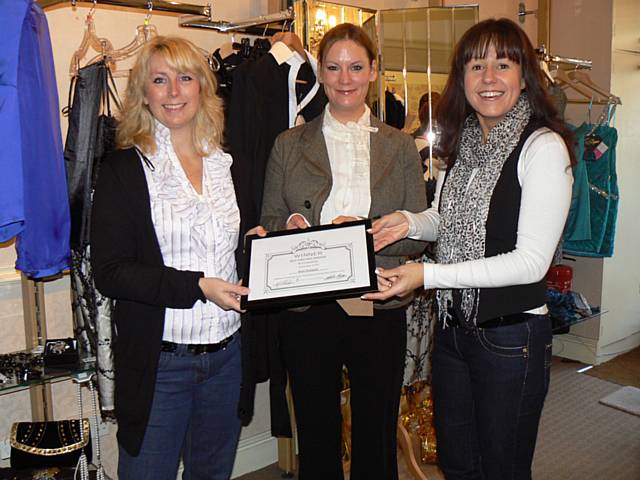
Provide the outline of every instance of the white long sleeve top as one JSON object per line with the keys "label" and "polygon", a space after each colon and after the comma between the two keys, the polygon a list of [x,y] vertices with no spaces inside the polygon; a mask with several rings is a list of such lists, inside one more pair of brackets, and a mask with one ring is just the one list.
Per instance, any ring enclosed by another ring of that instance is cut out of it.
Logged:
{"label": "white long sleeve top", "polygon": [[[513,251],[495,256],[452,264],[440,264],[424,263],[424,288],[491,288],[533,283],[543,278],[549,267],[564,227],[570,204],[573,179],[568,151],[561,136],[547,128],[542,128],[535,131],[525,142],[517,164],[518,180],[522,190],[518,224],[516,246]],[[402,211],[409,221],[409,238],[429,241],[437,241],[440,218],[438,210],[440,193],[444,182],[445,172],[441,171],[438,177],[434,201],[428,210],[416,214]],[[527,312],[541,314],[547,312],[546,305],[541,306]]]}

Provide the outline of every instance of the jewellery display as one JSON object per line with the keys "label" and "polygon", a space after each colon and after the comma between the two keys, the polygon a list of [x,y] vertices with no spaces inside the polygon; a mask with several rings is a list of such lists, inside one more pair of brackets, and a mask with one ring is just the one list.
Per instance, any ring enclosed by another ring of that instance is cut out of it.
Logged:
{"label": "jewellery display", "polygon": [[62,339],[50,339],[46,341],[44,351],[44,365],[48,367],[54,366],[67,366],[76,364],[79,359],[77,344],[77,340],[73,338],[64,338]]}
{"label": "jewellery display", "polygon": [[8,354],[0,354],[0,386],[23,383],[32,380],[41,378],[43,374],[43,358],[41,354],[25,352],[19,352]]}

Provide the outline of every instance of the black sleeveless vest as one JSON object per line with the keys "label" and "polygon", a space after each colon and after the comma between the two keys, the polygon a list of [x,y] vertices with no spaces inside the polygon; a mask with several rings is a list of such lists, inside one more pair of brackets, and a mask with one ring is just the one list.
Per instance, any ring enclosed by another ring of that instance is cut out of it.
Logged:
{"label": "black sleeveless vest", "polygon": [[[524,144],[531,134],[543,125],[532,119],[525,128],[517,145],[506,160],[492,195],[486,224],[485,257],[490,257],[509,252],[515,249],[521,199],[521,188],[518,180],[517,171],[518,161]],[[478,302],[477,325],[499,316],[523,312],[540,306],[545,303],[546,282],[544,278],[537,283],[496,288],[481,288],[477,297]],[[453,307],[459,319],[464,319],[461,308],[461,289],[453,289]]]}

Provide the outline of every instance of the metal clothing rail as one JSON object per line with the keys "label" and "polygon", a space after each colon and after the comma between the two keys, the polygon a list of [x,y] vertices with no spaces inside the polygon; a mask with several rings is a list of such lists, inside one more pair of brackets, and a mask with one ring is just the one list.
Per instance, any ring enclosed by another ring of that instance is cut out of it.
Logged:
{"label": "metal clothing rail", "polygon": [[544,61],[548,63],[559,63],[576,66],[579,69],[592,69],[593,63],[591,60],[580,59],[568,57],[553,55],[549,53],[543,44],[540,48],[536,49],[540,60]]}
{"label": "metal clothing rail", "polygon": [[292,8],[275,13],[263,15],[246,20],[238,22],[218,21],[204,20],[200,17],[184,16],[179,19],[180,26],[186,27],[212,29],[221,32],[235,32],[242,31],[246,32],[253,27],[264,25],[268,28],[270,24],[275,24],[282,23],[283,25],[287,22],[293,21],[294,15]]}
{"label": "metal clothing rail", "polygon": [[76,3],[90,3],[100,5],[112,5],[126,7],[137,8],[145,10],[161,11],[186,15],[190,15],[201,19],[205,16],[208,21],[211,17],[211,4],[202,5],[198,5],[166,0],[100,0],[96,2],[77,0],[37,0],[37,2],[43,9],[62,4],[76,5]]}

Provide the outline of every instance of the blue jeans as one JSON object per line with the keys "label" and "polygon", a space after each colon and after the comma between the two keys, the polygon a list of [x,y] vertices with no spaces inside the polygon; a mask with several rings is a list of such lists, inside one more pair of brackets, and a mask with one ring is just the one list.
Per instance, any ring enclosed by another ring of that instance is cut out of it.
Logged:
{"label": "blue jeans", "polygon": [[187,350],[185,345],[180,345],[175,352],[161,352],[159,363],[152,407],[140,454],[134,458],[120,446],[119,455],[118,476],[120,480],[175,480],[181,456],[184,464],[183,480],[226,480],[230,478],[241,427],[237,413],[241,376],[240,334],[236,331],[232,342],[224,349],[217,352],[195,355]]}
{"label": "blue jeans", "polygon": [[542,408],[548,390],[551,360],[551,323],[546,315],[530,315],[528,321],[518,324],[493,328],[467,330],[457,327],[437,327],[434,340],[432,385],[439,465],[448,480],[468,479],[479,480],[531,480],[531,466]]}

